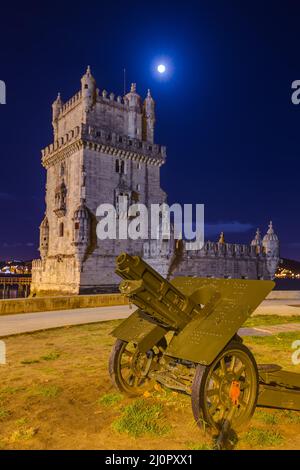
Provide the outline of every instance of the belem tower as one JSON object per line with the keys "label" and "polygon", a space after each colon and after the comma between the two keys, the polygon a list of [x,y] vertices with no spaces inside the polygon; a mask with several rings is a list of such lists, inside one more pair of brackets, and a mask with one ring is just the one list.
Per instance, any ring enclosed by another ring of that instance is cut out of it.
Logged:
{"label": "belem tower", "polygon": [[126,197],[129,204],[140,202],[148,207],[152,204],[160,204],[167,201],[167,196],[160,186],[160,167],[166,162],[166,148],[156,143],[154,138],[155,122],[155,104],[149,89],[144,102],[137,92],[136,85],[132,83],[130,92],[122,97],[98,89],[89,66],[81,79],[81,89],[71,99],[64,103],[59,93],[52,106],[53,142],[42,151],[42,165],[47,171],[45,216],[40,226],[40,259],[33,261],[31,293],[36,294],[112,292],[120,281],[114,272],[115,257],[123,251],[140,255],[163,275],[167,275],[173,263],[172,274],[189,276],[264,279],[273,278],[279,261],[279,242],[271,222],[265,236],[261,238],[259,229],[250,245],[227,244],[222,234],[218,242],[206,242],[200,250],[189,250],[189,244],[182,241],[179,261],[174,264],[174,249],[176,242],[161,237],[157,240],[98,240],[96,234],[96,209],[102,203],[111,203],[117,208],[120,197]]}

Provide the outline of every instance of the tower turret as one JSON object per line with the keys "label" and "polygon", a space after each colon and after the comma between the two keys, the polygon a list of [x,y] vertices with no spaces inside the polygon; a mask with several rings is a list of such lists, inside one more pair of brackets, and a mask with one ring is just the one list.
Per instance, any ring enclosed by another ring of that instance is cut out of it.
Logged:
{"label": "tower turret", "polygon": [[58,119],[63,106],[63,101],[62,101],[60,93],[58,93],[56,100],[53,102],[52,107],[52,124],[54,132],[54,140],[56,140],[57,133],[58,129]]}
{"label": "tower turret", "polygon": [[96,82],[93,76],[92,77],[90,66],[88,66],[86,72],[81,79],[82,95],[83,108],[84,112],[88,112],[94,104],[96,99]]}
{"label": "tower turret", "polygon": [[143,140],[144,140],[150,143],[154,143],[154,137],[155,115],[155,102],[152,97],[151,94],[150,89],[148,89],[147,96],[144,101],[143,106]]}
{"label": "tower turret", "polygon": [[43,259],[47,256],[48,252],[49,242],[49,227],[48,218],[45,216],[40,226],[40,245],[39,249],[42,260]]}
{"label": "tower turret", "polygon": [[132,82],[130,91],[125,97],[125,101],[129,107],[128,114],[128,135],[129,137],[141,139],[142,135],[142,123],[141,104],[141,100],[140,96],[136,92],[136,84]]}
{"label": "tower turret", "polygon": [[75,211],[73,217],[73,243],[72,243],[75,248],[75,256],[80,266],[81,266],[88,247],[90,242],[90,215],[86,205],[82,202]]}
{"label": "tower turret", "polygon": [[255,246],[256,248],[256,253],[260,253],[262,250],[262,240],[259,227],[257,229],[256,234],[254,238],[251,242],[251,246]]}
{"label": "tower turret", "polygon": [[272,221],[270,221],[269,228],[266,235],[264,237],[262,243],[264,251],[266,255],[267,260],[267,267],[272,279],[274,277],[278,265],[279,259],[279,241],[278,237],[275,233],[273,227]]}

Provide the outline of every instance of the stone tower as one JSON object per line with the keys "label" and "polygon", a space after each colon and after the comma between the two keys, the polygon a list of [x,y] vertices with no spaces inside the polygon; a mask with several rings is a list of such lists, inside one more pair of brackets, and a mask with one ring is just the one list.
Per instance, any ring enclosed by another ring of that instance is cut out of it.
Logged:
{"label": "stone tower", "polygon": [[149,89],[143,102],[133,82],[129,93],[122,97],[98,89],[89,66],[81,79],[81,89],[65,104],[59,93],[52,106],[53,142],[42,151],[42,164],[47,172],[45,216],[40,226],[40,259],[33,261],[31,292],[36,294],[51,293],[71,293],[108,292],[116,289],[119,279],[114,273],[115,259],[122,251],[140,255],[163,275],[177,275],[228,278],[273,279],[279,260],[279,242],[271,223],[262,241],[259,229],[249,245],[227,243],[223,231],[218,242],[206,241],[202,247],[191,250],[190,245],[184,241],[177,243],[172,233],[170,241],[164,237],[166,226],[157,226],[158,237],[146,240],[98,239],[96,235],[97,209],[100,204],[112,204],[116,209],[120,221],[123,216],[122,201],[126,200],[129,205],[139,202],[147,206],[166,202],[166,195],[160,186],[160,168],[166,161],[166,148],[155,143],[155,104]]}
{"label": "stone tower", "polygon": [[89,67],[81,79],[81,90],[65,103],[59,94],[52,107],[53,142],[42,151],[42,163],[47,172],[46,195],[46,212],[40,227],[40,259],[33,262],[32,292],[39,293],[59,292],[72,293],[107,291],[120,280],[114,275],[115,257],[123,250],[136,254],[143,254],[143,240],[98,240],[96,236],[96,210],[101,203],[108,203],[118,207],[119,197],[127,198],[128,204],[139,202],[147,205],[165,202],[167,196],[160,187],[160,167],[164,164],[166,156],[165,147],[154,143],[155,105],[149,89],[144,103],[136,90],[136,84],[132,84],[130,91],[123,98],[96,88],[96,82]]}

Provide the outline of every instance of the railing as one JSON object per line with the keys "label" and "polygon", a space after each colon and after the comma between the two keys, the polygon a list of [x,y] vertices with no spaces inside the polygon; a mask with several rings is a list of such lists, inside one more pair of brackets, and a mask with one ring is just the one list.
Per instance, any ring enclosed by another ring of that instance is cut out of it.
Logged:
{"label": "railing", "polygon": [[9,274],[7,275],[0,275],[0,285],[30,285],[31,283],[31,275],[19,275]]}
{"label": "railing", "polygon": [[31,279],[31,275],[20,275],[9,274],[5,275],[0,275],[0,298],[4,299],[24,297],[27,298],[30,292]]}

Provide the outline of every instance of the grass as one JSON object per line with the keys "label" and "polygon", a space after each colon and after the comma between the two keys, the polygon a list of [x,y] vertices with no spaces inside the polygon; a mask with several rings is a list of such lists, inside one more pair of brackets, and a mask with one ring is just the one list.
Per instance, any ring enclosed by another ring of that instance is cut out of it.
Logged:
{"label": "grass", "polygon": [[256,418],[260,421],[266,424],[270,425],[274,425],[278,424],[280,420],[278,414],[274,413],[274,411],[269,412],[261,410],[257,410],[256,413]]}
{"label": "grass", "polygon": [[264,429],[260,428],[252,427],[245,435],[243,438],[250,446],[255,448],[260,447],[272,447],[281,445],[284,439],[280,432],[277,430]]}
{"label": "grass", "polygon": [[271,347],[276,346],[280,347],[280,349],[288,349],[292,353],[293,351],[291,345],[295,340],[300,338],[300,332],[298,331],[296,332],[280,333],[276,335],[264,336],[253,336],[245,338],[245,342],[254,344],[267,346]]}
{"label": "grass", "polygon": [[9,386],[1,389],[0,390],[0,399],[8,395],[12,395],[18,392],[24,388],[22,387],[16,387]]}
{"label": "grass", "polygon": [[56,352],[51,352],[47,354],[40,357],[41,360],[48,361],[52,361],[58,359],[60,357],[60,353]]}
{"label": "grass", "polygon": [[8,417],[9,416],[9,412],[5,409],[1,407],[0,408],[0,421],[1,421]]}
{"label": "grass", "polygon": [[299,323],[300,321],[300,315],[287,316],[271,315],[258,315],[248,318],[246,321],[242,326],[246,327],[267,326],[274,325],[290,323]]}
{"label": "grass", "polygon": [[28,420],[26,417],[23,417],[16,420],[16,425],[22,427],[27,424]]}
{"label": "grass", "polygon": [[30,359],[25,359],[21,361],[21,364],[25,365],[29,365],[38,363],[41,361],[38,359],[34,359],[28,358]]}
{"label": "grass", "polygon": [[11,444],[13,444],[21,440],[28,440],[35,436],[35,435],[38,431],[38,429],[31,427],[27,428],[24,428],[13,431],[11,435],[8,437],[7,441]]}
{"label": "grass", "polygon": [[159,403],[151,403],[147,400],[141,399],[137,399],[132,404],[125,406],[120,417],[115,420],[112,428],[120,433],[125,433],[134,437],[140,437],[148,434],[158,436],[165,435],[169,430],[164,421],[162,411],[163,413],[163,406]]}
{"label": "grass", "polygon": [[39,357],[39,359],[35,358],[31,358],[25,359],[21,361],[21,364],[26,365],[28,365],[40,363],[40,361],[53,361],[59,358],[61,354],[58,352],[49,352]]}
{"label": "grass", "polygon": [[[102,323],[77,326],[8,337],[6,341],[9,354],[7,365],[0,367],[0,408],[2,415],[0,423],[0,448],[5,450],[38,449],[116,449],[137,450],[141,449],[196,450],[209,450],[214,448],[214,437],[207,431],[203,431],[196,426],[192,414],[190,397],[169,390],[157,384],[145,395],[136,400],[117,393],[111,382],[108,371],[108,359],[114,340],[110,333],[120,321]],[[290,448],[300,450],[300,412],[259,408],[254,414],[249,432],[238,433],[238,449]],[[295,372],[300,372],[299,367],[291,363],[291,344],[296,339],[300,339],[300,331],[292,333],[285,333],[272,337],[245,337],[244,342],[253,352],[258,362],[267,363],[275,362]],[[39,360],[39,364],[26,365],[20,364],[23,359]]]}
{"label": "grass", "polygon": [[282,422],[290,424],[300,424],[300,412],[298,411],[285,410],[281,410],[280,413],[280,418]]}
{"label": "grass", "polygon": [[29,389],[28,394],[31,396],[41,396],[45,398],[54,398],[58,396],[61,391],[61,388],[55,385],[51,385],[47,386],[39,385]]}
{"label": "grass", "polygon": [[187,443],[187,448],[190,450],[206,450],[204,451],[214,450],[214,446],[206,443],[188,442],[190,443]]}
{"label": "grass", "polygon": [[121,401],[122,401],[123,397],[121,394],[117,393],[109,393],[100,397],[97,401],[97,403],[104,406],[105,407],[113,406],[117,404]]}

